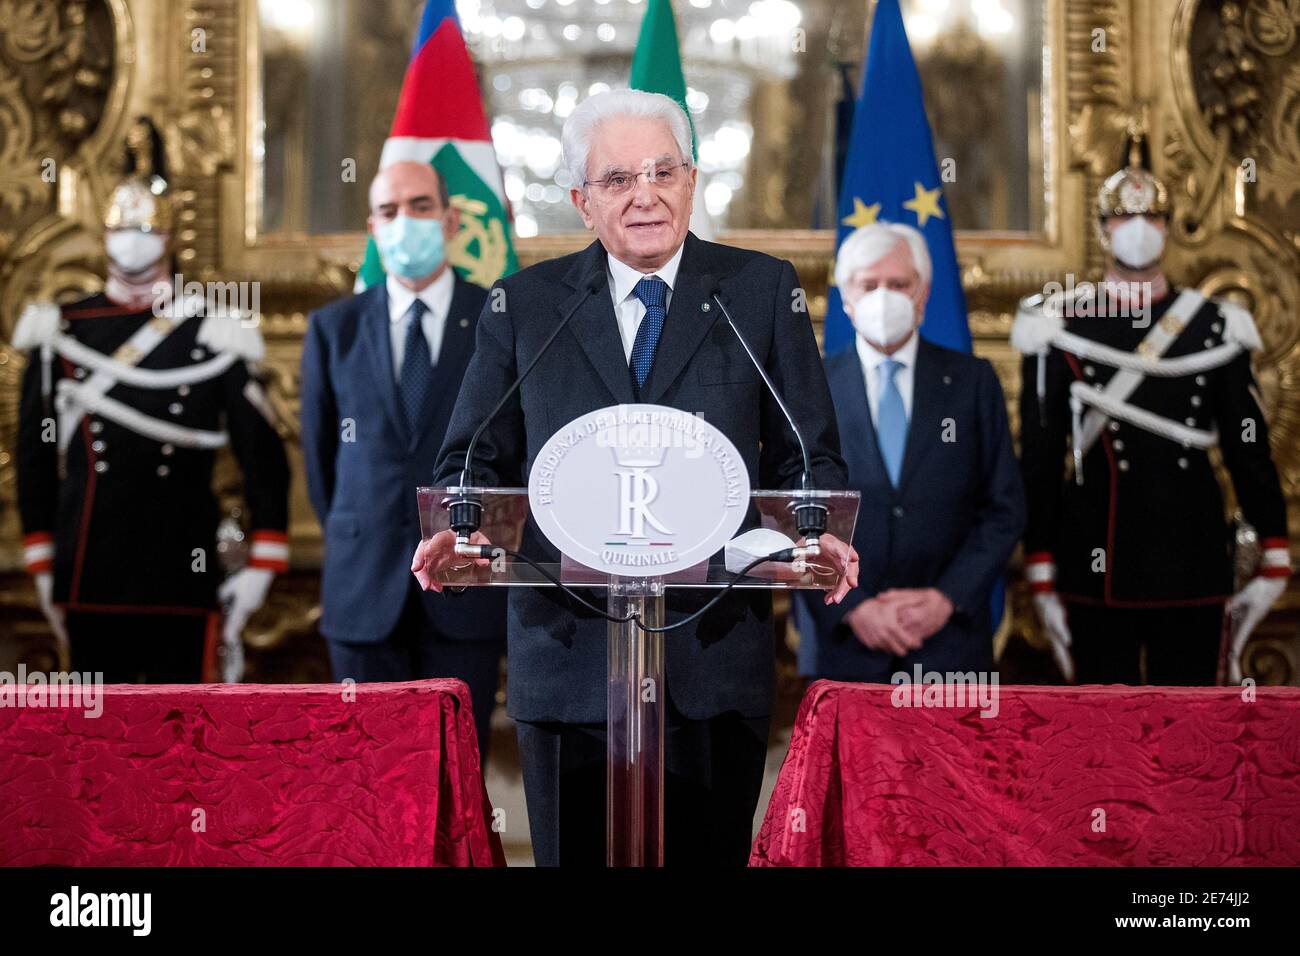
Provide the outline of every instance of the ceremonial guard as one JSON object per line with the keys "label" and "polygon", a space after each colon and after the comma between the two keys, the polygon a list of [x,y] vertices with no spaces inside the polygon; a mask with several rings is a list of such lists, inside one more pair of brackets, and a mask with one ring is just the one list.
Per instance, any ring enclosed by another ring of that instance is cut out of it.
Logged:
{"label": "ceremonial guard", "polygon": [[[22,387],[17,452],[18,490],[26,560],[50,625],[69,650],[73,670],[103,673],[106,682],[192,682],[214,676],[221,604],[225,605],[225,639],[234,652],[245,620],[264,601],[274,574],[287,567],[288,464],[264,390],[252,371],[265,351],[255,318],[237,309],[211,307],[203,295],[181,295],[171,274],[174,209],[164,176],[161,138],[143,118],[129,130],[126,176],[114,190],[104,223],[108,271],[104,292],[67,305],[33,304],[21,314],[12,342],[30,355]],[[215,452],[229,441],[241,466],[252,525],[248,565],[222,582],[216,547],[219,508],[211,487]]]}
{"label": "ceremonial guard", "polygon": [[[1021,405],[1022,466],[1027,495],[1026,570],[1040,618],[1067,679],[1088,683],[1198,685],[1235,675],[1248,633],[1285,589],[1290,570],[1286,512],[1249,356],[1262,345],[1251,315],[1244,308],[1169,285],[1161,268],[1170,210],[1167,189],[1150,171],[1140,129],[1130,129],[1126,166],[1105,180],[1098,195],[1098,230],[1109,263],[1105,281],[1022,301],[1011,341],[1024,354]],[[1241,509],[1261,540],[1262,556],[1255,578],[1233,595],[1232,536],[1209,451],[1217,445]]]}

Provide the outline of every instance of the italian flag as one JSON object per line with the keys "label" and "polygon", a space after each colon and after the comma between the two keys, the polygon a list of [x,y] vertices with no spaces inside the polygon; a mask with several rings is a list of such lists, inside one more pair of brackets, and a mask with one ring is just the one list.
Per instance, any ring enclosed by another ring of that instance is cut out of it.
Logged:
{"label": "italian flag", "polygon": [[[687,90],[682,64],[675,17],[670,0],[649,0],[642,22],[631,65],[629,84],[631,89],[664,94],[675,100],[686,114],[691,126],[692,144],[692,159],[698,160],[698,137],[686,101]],[[690,227],[699,238],[713,239],[713,225],[705,207],[701,193],[697,192],[693,206]]]}
{"label": "italian flag", "polygon": [[[440,172],[461,215],[461,229],[448,251],[451,264],[467,280],[486,287],[519,267],[512,243],[504,188],[473,66],[451,0],[427,0],[388,139],[382,151],[380,167],[407,160],[431,163]],[[383,279],[385,271],[372,237],[357,277],[357,290],[362,290]]]}

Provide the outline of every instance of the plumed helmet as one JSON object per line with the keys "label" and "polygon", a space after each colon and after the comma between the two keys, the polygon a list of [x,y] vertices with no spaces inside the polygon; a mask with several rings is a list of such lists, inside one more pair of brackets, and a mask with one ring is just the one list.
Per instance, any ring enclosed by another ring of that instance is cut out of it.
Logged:
{"label": "plumed helmet", "polygon": [[113,189],[104,219],[104,227],[109,230],[135,228],[147,231],[170,231],[174,222],[174,210],[166,175],[163,141],[154,124],[145,116],[136,119],[128,129],[125,142],[124,178]]}
{"label": "plumed helmet", "polygon": [[1133,123],[1129,128],[1125,143],[1125,165],[1106,179],[1098,191],[1097,210],[1099,220],[1124,215],[1151,215],[1168,216],[1170,212],[1169,195],[1165,184],[1151,172],[1149,146],[1142,123]]}

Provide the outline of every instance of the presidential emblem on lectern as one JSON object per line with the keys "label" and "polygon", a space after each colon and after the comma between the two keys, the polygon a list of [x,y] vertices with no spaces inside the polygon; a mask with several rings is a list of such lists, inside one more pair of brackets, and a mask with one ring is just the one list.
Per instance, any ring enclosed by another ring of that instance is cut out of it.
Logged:
{"label": "presidential emblem on lectern", "polygon": [[[646,539],[647,526],[655,531],[658,537],[671,539],[673,532],[656,517],[650,509],[659,493],[659,482],[651,471],[663,465],[667,450],[664,445],[653,440],[654,431],[648,427],[637,426],[629,430],[624,441],[608,441],[609,431],[598,433],[598,444],[604,436],[614,457],[616,465],[615,473],[619,482],[619,526],[614,536],[635,541]],[[659,544],[670,546],[670,541]]]}
{"label": "presidential emblem on lectern", "polygon": [[581,416],[555,432],[536,457],[529,478],[529,494],[533,517],[550,542],[564,554],[587,567],[609,574],[637,577],[668,575],[706,561],[737,533],[748,508],[750,489],[747,468],[739,452],[724,434],[701,417],[681,410],[655,405],[610,406]]}

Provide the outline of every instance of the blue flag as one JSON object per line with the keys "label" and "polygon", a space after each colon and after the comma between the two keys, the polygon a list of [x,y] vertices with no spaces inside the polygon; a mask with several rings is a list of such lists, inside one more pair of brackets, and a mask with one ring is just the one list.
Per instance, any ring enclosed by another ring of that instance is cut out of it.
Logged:
{"label": "blue flag", "polygon": [[[924,108],[921,83],[906,35],[898,0],[879,0],[873,21],[861,95],[857,103],[839,200],[837,248],[854,229],[880,219],[916,226],[926,238],[933,265],[932,285],[921,332],[930,342],[969,353],[972,346],[950,219],[946,208],[928,120]],[[830,288],[825,326],[825,350],[828,355],[853,344],[854,331],[842,307],[839,289]]]}

